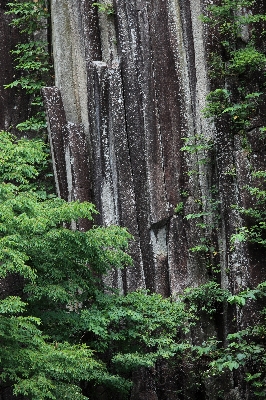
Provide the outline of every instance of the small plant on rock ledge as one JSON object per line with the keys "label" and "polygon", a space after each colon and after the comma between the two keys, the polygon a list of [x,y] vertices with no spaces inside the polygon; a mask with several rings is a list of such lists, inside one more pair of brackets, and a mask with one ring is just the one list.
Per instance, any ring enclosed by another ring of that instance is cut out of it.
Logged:
{"label": "small plant on rock ledge", "polygon": [[94,3],[92,3],[92,5],[98,8],[99,12],[101,12],[107,15],[108,16],[114,15],[114,9],[112,4],[107,4],[96,2]]}

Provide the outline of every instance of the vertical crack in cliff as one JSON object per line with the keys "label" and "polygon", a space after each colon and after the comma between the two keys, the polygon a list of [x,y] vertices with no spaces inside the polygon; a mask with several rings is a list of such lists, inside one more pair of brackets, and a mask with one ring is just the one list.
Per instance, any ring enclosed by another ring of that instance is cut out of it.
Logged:
{"label": "vertical crack in cliff", "polygon": [[[134,183],[134,178],[133,163],[131,151],[128,122],[127,113],[127,109],[125,95],[125,84],[123,74],[120,67],[121,86],[123,103],[125,129],[127,144],[127,148],[129,159],[130,169],[130,173],[133,181]],[[135,242],[139,245],[141,249],[140,232],[140,225],[139,214],[140,213],[136,212],[136,223],[137,227],[138,237],[134,237]],[[128,278],[125,270],[122,271],[122,276],[124,288],[125,293],[127,293],[128,289],[131,285],[130,286],[130,282],[128,282]],[[137,198],[135,184],[134,186],[134,203],[137,209]],[[143,263],[142,259],[138,261],[140,262],[139,268],[143,270]],[[142,251],[141,251],[141,255],[142,255]],[[145,281],[145,277],[144,275],[144,279]]]}
{"label": "vertical crack in cliff", "polygon": [[155,73],[154,58],[154,53],[153,46],[151,38],[151,26],[149,9],[147,6],[147,13],[148,29],[150,40],[151,60],[152,73],[152,77],[154,82],[155,104],[156,104],[155,108],[157,124],[160,142],[161,163],[163,172],[163,177],[164,185],[165,197],[167,201],[167,189],[166,182],[165,169],[165,165],[164,158],[165,158],[163,149],[162,134],[160,120],[160,113],[158,105],[159,101],[158,96],[156,85]]}

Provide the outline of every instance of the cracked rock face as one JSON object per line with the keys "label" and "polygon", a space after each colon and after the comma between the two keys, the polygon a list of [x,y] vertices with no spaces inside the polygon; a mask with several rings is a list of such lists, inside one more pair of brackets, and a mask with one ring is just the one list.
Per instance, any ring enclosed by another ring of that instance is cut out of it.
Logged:
{"label": "cracked rock face", "polygon": [[[127,227],[136,240],[131,244],[131,253],[134,260],[134,266],[122,272],[121,276],[111,278],[112,284],[126,291],[144,287],[166,295],[182,291],[186,286],[206,281],[206,275],[202,260],[188,255],[187,249],[193,241],[192,233],[195,228],[190,224],[184,225],[182,218],[174,215],[174,208],[181,199],[181,192],[189,188],[192,198],[208,191],[208,182],[203,173],[200,180],[188,179],[187,172],[188,166],[196,160],[188,160],[180,150],[183,145],[182,138],[201,132],[211,137],[212,132],[201,115],[208,89],[204,51],[204,33],[199,17],[203,10],[199,1],[192,1],[188,4],[179,3],[174,0],[164,1],[126,1],[118,0],[114,2],[114,15],[99,14],[89,1],[52,0],[53,41],[56,85],[61,93],[66,121],[82,125],[88,148],[88,166],[91,189],[90,197],[100,212],[97,222],[101,224],[119,224]],[[192,201],[187,200],[185,206],[186,212],[192,212],[196,208]]]}
{"label": "cracked rock face", "polygon": [[[242,245],[230,251],[230,236],[242,222],[240,216],[231,209],[231,204],[243,204],[247,201],[242,187],[248,183],[249,162],[237,142],[223,133],[227,131],[226,126],[214,126],[201,116],[209,86],[206,60],[209,52],[215,50],[211,33],[201,24],[200,17],[206,9],[207,1],[192,0],[188,1],[165,0],[149,1],[127,0],[114,0],[114,15],[98,12],[92,1],[53,0],[51,5],[53,46],[56,88],[46,89],[58,93],[62,98],[61,111],[56,111],[46,100],[49,123],[62,126],[54,132],[66,132],[67,121],[75,124],[77,136],[87,147],[83,152],[83,161],[87,156],[87,166],[81,163],[85,172],[72,177],[74,159],[79,155],[73,149],[78,147],[74,133],[69,135],[68,146],[54,145],[54,154],[65,151],[66,168],[63,187],[57,192],[65,198],[70,198],[74,190],[78,199],[79,190],[73,189],[73,185],[84,188],[82,196],[94,202],[100,213],[96,222],[104,225],[115,224],[126,226],[135,238],[130,249],[135,266],[107,277],[109,283],[125,292],[141,287],[145,287],[165,295],[180,293],[188,286],[196,286],[207,281],[206,257],[203,253],[187,251],[198,245],[200,237],[208,235],[217,246],[217,256],[215,262],[221,266],[221,286],[236,289],[240,286],[252,286],[256,280],[250,272],[256,268],[246,247]],[[200,158],[209,157],[208,151],[191,154],[181,151],[186,136],[197,142],[198,138],[214,143],[215,159],[212,164],[199,162]],[[194,219],[187,220],[181,216],[200,212],[204,213],[203,220],[207,234]],[[216,222],[209,207],[217,201],[221,211],[221,220]],[[230,169],[234,164],[238,174],[235,180],[224,172]],[[182,203],[183,207],[181,214],[174,214],[175,206]],[[217,228],[214,238],[212,228],[216,223]],[[231,278],[226,272],[229,266],[232,271]],[[214,185],[220,194],[214,196]],[[55,175],[61,173],[59,165]],[[71,163],[68,152],[72,152]]]}
{"label": "cracked rock face", "polygon": [[[253,287],[266,278],[262,255],[241,243],[231,250],[230,237],[243,223],[241,217],[230,205],[248,206],[251,201],[244,188],[250,181],[250,166],[256,162],[260,169],[265,169],[265,146],[255,125],[248,134],[248,140],[253,151],[249,158],[241,146],[241,137],[228,135],[228,125],[225,119],[215,126],[202,117],[206,96],[211,89],[207,71],[207,55],[216,50],[212,32],[199,20],[211,0],[113,0],[114,16],[101,13],[92,4],[94,0],[51,0],[53,53],[55,70],[55,87],[45,88],[43,92],[49,125],[49,132],[58,194],[65,199],[91,200],[100,212],[95,222],[104,225],[117,224],[127,227],[134,238],[129,247],[135,265],[122,271],[115,271],[106,278],[108,284],[118,288],[124,293],[144,287],[165,295],[180,293],[188,286],[197,286],[209,280],[206,253],[188,251],[199,244],[202,237],[206,237],[216,245],[211,259],[220,269],[221,286],[235,293],[242,287]],[[26,112],[27,102],[14,94],[5,92],[0,81],[0,100],[3,111],[0,115],[0,129],[10,127]],[[17,39],[15,30],[9,36],[8,17],[3,15],[4,3],[1,7],[0,50],[6,56],[0,59],[3,85],[13,79],[9,51]],[[138,376],[131,399],[157,399],[155,379],[151,371],[141,384]],[[213,143],[213,149],[190,154],[181,150],[187,137],[195,144],[201,140]],[[219,334],[224,337],[229,329],[227,316],[224,312]],[[184,215],[203,213],[201,227],[196,219],[185,219]],[[231,399],[242,398],[237,389],[229,388]],[[166,384],[165,389],[173,399],[176,388]],[[264,3],[260,0],[256,6],[261,13],[266,12]],[[238,323],[242,327],[247,323],[245,315]],[[177,204],[182,204],[180,214],[174,211]],[[82,220],[79,229],[89,229]],[[212,211],[216,206],[219,210],[219,218]],[[266,125],[266,121],[260,121],[260,126]],[[202,159],[211,159],[206,164]],[[210,399],[215,395],[210,391]]]}
{"label": "cracked rock face", "polygon": [[[130,245],[134,266],[121,271],[115,271],[105,278],[108,284],[125,292],[144,287],[166,296],[182,293],[186,287],[199,285],[208,281],[211,273],[207,267],[211,263],[218,268],[221,287],[236,293],[242,288],[255,286],[266,278],[261,262],[264,257],[242,242],[231,248],[230,237],[244,223],[241,216],[231,205],[248,206],[251,200],[244,186],[250,183],[250,167],[257,162],[260,169],[265,169],[265,147],[258,137],[258,129],[255,125],[247,136],[253,153],[249,158],[241,145],[241,137],[229,135],[228,122],[225,118],[215,126],[202,116],[208,92],[213,89],[208,78],[207,60],[210,53],[216,51],[217,39],[212,31],[201,23],[200,18],[210,1],[206,0],[151,0],[113,0],[114,15],[99,13],[89,0],[52,0],[53,39],[56,88],[48,89],[62,94],[62,106],[57,117],[65,116],[63,135],[69,122],[75,124],[65,146],[66,177],[65,196],[70,199],[72,192],[79,193],[75,186],[84,188],[82,196],[87,192],[87,199],[94,202],[100,213],[95,222],[103,225],[116,224],[127,227],[134,239]],[[177,382],[165,365],[160,376],[160,367],[155,371],[143,371],[136,375],[131,399],[159,399],[160,390],[176,400]],[[224,309],[216,326],[208,326],[224,339],[230,330],[243,328],[248,325],[254,313],[251,309],[240,315],[235,327]],[[237,399],[245,396],[230,377],[226,390],[230,398]],[[206,144],[201,151],[183,152],[184,138],[189,138],[194,145]],[[84,172],[75,174],[78,140],[82,149],[82,160],[80,164]],[[213,384],[206,383],[206,398],[217,398]],[[209,242],[215,249],[210,253],[189,250],[206,246]],[[162,390],[155,382],[168,375]],[[197,394],[187,392],[188,398],[197,400]],[[201,215],[200,219],[183,217],[195,214]],[[265,12],[265,7],[260,1],[259,12]],[[54,152],[60,153],[61,149],[54,146]],[[178,204],[180,213],[174,212]],[[195,335],[204,336],[201,330]],[[265,126],[266,121],[260,121],[261,126]]]}

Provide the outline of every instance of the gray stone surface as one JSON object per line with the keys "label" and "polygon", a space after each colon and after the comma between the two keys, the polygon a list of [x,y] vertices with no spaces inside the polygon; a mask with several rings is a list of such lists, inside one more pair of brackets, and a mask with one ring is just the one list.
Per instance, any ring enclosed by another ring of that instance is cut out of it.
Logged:
{"label": "gray stone surface", "polygon": [[[43,88],[56,183],[58,195],[67,200],[93,201],[99,211],[94,222],[103,225],[117,224],[126,227],[134,237],[129,246],[134,265],[122,271],[113,270],[105,280],[107,284],[120,289],[123,293],[140,288],[147,288],[165,295],[182,293],[186,287],[199,285],[207,281],[212,273],[206,267],[210,261],[222,270],[218,276],[222,286],[234,293],[245,287],[254,287],[266,278],[264,262],[265,256],[260,250],[241,243],[232,248],[229,237],[245,223],[231,204],[248,207],[253,202],[244,187],[252,181],[251,168],[265,169],[265,141],[260,134],[259,127],[266,125],[263,116],[252,122],[247,138],[252,154],[242,147],[240,135],[230,136],[227,118],[222,118],[215,126],[203,117],[201,111],[204,107],[207,93],[212,89],[208,80],[206,63],[209,54],[217,48],[217,33],[204,26],[199,18],[211,0],[112,0],[103,0],[103,4],[114,4],[114,16],[102,13],[92,4],[95,0],[51,0],[52,43],[55,71],[55,87]],[[8,1],[0,0],[0,128],[16,133],[15,126],[29,116],[28,98],[21,90],[4,90],[3,85],[10,83],[20,73],[14,69],[10,51],[21,38],[16,29],[9,27],[10,17],[4,14]],[[132,399],[178,399],[176,382],[164,364],[155,370],[146,370],[136,374]],[[227,309],[223,310],[216,327],[208,326],[210,330],[217,329],[219,337],[223,338],[233,329],[246,327],[256,319],[256,310],[248,306],[233,321]],[[202,138],[213,141],[213,150],[202,150],[189,154],[181,151],[184,137],[190,137],[194,144],[199,144]],[[18,293],[23,285],[15,275],[0,282],[2,295]],[[244,398],[240,380],[230,378],[226,398]],[[202,237],[210,238],[216,249],[208,254],[188,251],[199,244]],[[212,381],[205,384],[207,398],[215,400],[216,392]],[[265,2],[258,0],[255,5],[256,12],[266,13]],[[200,219],[185,219],[184,215],[204,212]],[[82,230],[90,229],[90,224],[81,220],[77,227]],[[9,388],[0,395],[1,400],[12,398]],[[174,207],[183,201],[183,208],[179,214],[175,214]],[[251,32],[246,28],[242,33],[242,40],[246,41]],[[195,338],[204,336],[204,330],[199,326]],[[198,395],[188,391],[187,397],[196,400]],[[204,157],[211,158],[211,163],[199,162]],[[217,77],[217,84],[224,85],[223,77]],[[215,217],[212,211],[214,206],[219,209]],[[260,115],[266,115],[264,105]]]}
{"label": "gray stone surface", "polygon": [[[83,125],[85,134],[80,145],[86,140],[88,165],[82,155],[82,174],[75,174],[73,167],[77,162],[73,151],[68,172],[68,196],[80,186],[87,174],[89,196],[99,211],[96,222],[103,225],[118,224],[127,227],[134,238],[129,248],[135,265],[121,272],[113,271],[106,279],[107,283],[125,292],[141,287],[145,287],[165,295],[182,293],[187,286],[199,286],[215,274],[206,268],[210,262],[222,271],[219,275],[222,288],[228,288],[234,293],[247,286],[252,287],[266,278],[261,254],[240,243],[232,249],[230,237],[244,222],[239,213],[230,205],[247,206],[252,202],[244,187],[251,182],[250,168],[254,164],[265,170],[265,143],[259,136],[259,126],[264,126],[266,121],[255,121],[248,134],[248,142],[253,151],[251,155],[243,150],[240,137],[229,135],[228,122],[224,117],[215,126],[201,115],[206,102],[206,95],[211,89],[207,74],[207,57],[217,46],[216,33],[202,24],[200,18],[210,0],[113,0],[115,15],[108,16],[92,6],[93,1],[52,0],[53,39],[56,83],[61,92],[67,120],[73,138],[81,132],[79,126]],[[208,328],[218,330],[219,337],[224,337],[231,329],[248,326],[256,311],[247,308],[245,312],[238,314],[233,327],[226,309],[221,313],[219,324]],[[143,382],[137,377],[131,399],[157,399],[159,391],[152,371],[147,371]],[[213,141],[213,150],[203,149],[190,154],[181,151],[184,137],[190,137],[194,145],[203,140]],[[214,244],[215,250],[208,253],[188,251],[200,243],[200,239],[206,237]],[[165,389],[171,399],[177,399],[172,386],[166,384]],[[240,388],[228,389],[234,398],[241,398]],[[186,219],[183,215],[204,213],[199,219]],[[255,4],[259,12],[265,12],[265,5],[260,1]],[[175,206],[183,201],[183,210],[178,214],[174,213]],[[188,399],[197,399],[197,394],[187,392]],[[202,158],[210,158],[210,163],[201,162]],[[244,40],[250,32],[242,31]],[[77,191],[74,197],[84,196]],[[65,124],[60,122],[64,133]],[[218,213],[212,213],[215,206]],[[215,393],[209,387],[208,393]]]}
{"label": "gray stone surface", "polygon": [[64,142],[66,119],[64,107],[62,101],[60,90],[55,87],[47,87],[42,89],[42,93],[46,110],[49,137],[51,152],[53,163],[53,167],[56,186],[58,196],[68,201],[67,171],[66,166],[64,146]]}
{"label": "gray stone surface", "polygon": [[[109,16],[99,12],[92,1],[52,0],[52,25],[56,84],[61,91],[67,121],[83,125],[87,143],[88,161],[87,171],[90,196],[100,213],[95,221],[103,225],[116,224],[126,226],[135,238],[131,245],[134,267],[129,268],[120,275],[115,274],[110,279],[110,283],[126,291],[143,286],[166,295],[183,292],[184,287],[198,285],[207,280],[206,257],[203,253],[192,253],[187,250],[197,245],[200,237],[208,236],[217,242],[217,264],[221,265],[222,286],[236,290],[251,283],[248,249],[242,246],[230,251],[230,235],[242,222],[238,214],[231,209],[231,204],[243,204],[246,198],[242,188],[247,181],[243,168],[247,173],[249,166],[239,146],[225,135],[226,121],[215,127],[201,115],[209,88],[206,69],[206,51],[211,51],[212,37],[199,18],[206,8],[207,1],[161,1],[114,0],[114,15]],[[184,137],[191,137],[195,144],[201,137],[214,141],[216,156],[215,167],[199,162],[200,158],[212,156],[204,150],[193,154],[180,152]],[[188,220],[174,214],[174,208],[181,200],[184,204],[184,214],[202,212],[206,214],[201,220],[207,228],[200,228],[196,220]],[[219,186],[220,195],[221,221],[217,222],[210,211],[210,200],[217,200],[212,191],[213,185]],[[225,172],[234,165],[235,161],[239,178],[236,182]],[[68,181],[79,185],[77,180],[68,176]],[[191,175],[186,174],[190,168],[196,172]],[[230,265],[232,277],[226,274]]]}

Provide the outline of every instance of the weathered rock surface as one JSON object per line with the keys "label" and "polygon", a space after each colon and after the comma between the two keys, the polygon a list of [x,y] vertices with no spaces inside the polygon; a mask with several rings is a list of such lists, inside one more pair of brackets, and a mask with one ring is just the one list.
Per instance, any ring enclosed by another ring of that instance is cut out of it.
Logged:
{"label": "weathered rock surface", "polygon": [[[210,88],[207,73],[207,56],[215,47],[214,35],[199,20],[209,2],[202,0],[179,1],[173,0],[142,1],[136,0],[114,0],[114,16],[98,12],[92,1],[52,0],[52,12],[55,82],[61,93],[67,121],[75,124],[68,142],[75,141],[75,134],[82,123],[88,147],[87,168],[83,162],[85,174],[77,178],[83,182],[88,173],[87,195],[95,204],[100,213],[96,222],[104,225],[115,224],[126,226],[136,239],[130,246],[135,265],[120,273],[113,273],[107,278],[109,283],[125,292],[143,287],[168,295],[182,292],[187,286],[196,286],[207,281],[211,273],[206,267],[208,259],[221,269],[220,277],[222,288],[228,288],[234,293],[247,286],[252,287],[265,278],[260,270],[260,260],[246,245],[240,244],[232,250],[229,237],[242,225],[243,221],[232,205],[247,205],[250,200],[244,188],[249,182],[251,161],[240,146],[240,138],[228,136],[225,120],[215,127],[201,115]],[[151,375],[142,382],[138,381],[132,394],[132,399],[157,399],[160,391]],[[192,142],[214,142],[213,150],[204,150],[190,154],[181,151],[184,137],[191,137]],[[232,328],[225,309],[217,328],[219,337],[223,338]],[[216,245],[213,253],[193,252],[188,250],[203,243],[200,238],[206,238]],[[265,169],[265,159],[252,138],[256,159]],[[69,171],[65,190],[71,199],[70,185],[81,185],[75,177],[69,178]],[[242,396],[231,381],[228,389],[234,399]],[[200,219],[184,219],[183,214],[204,213]],[[175,388],[168,387],[166,398],[176,399]],[[178,215],[174,213],[175,206],[183,202],[183,209]],[[189,398],[203,398],[203,394],[190,392]],[[243,326],[249,322],[239,315],[238,325]],[[65,122],[56,130],[64,135]],[[211,162],[199,162],[203,158],[210,158]],[[207,391],[213,397],[213,388]],[[59,119],[64,111],[60,108]]]}
{"label": "weathered rock surface", "polygon": [[[166,295],[180,293],[188,286],[196,286],[207,281],[212,272],[207,269],[207,258],[221,270],[219,277],[223,288],[228,288],[234,293],[245,287],[253,287],[266,278],[265,267],[263,272],[261,254],[243,243],[231,248],[230,237],[244,222],[232,205],[250,205],[250,197],[244,189],[250,182],[250,167],[256,162],[260,169],[265,169],[265,144],[259,136],[258,127],[265,125],[265,121],[258,121],[247,135],[253,152],[249,157],[240,144],[240,138],[229,136],[226,119],[214,126],[202,116],[206,96],[210,89],[207,74],[207,56],[218,44],[213,34],[201,22],[199,18],[211,0],[113,0],[114,15],[101,14],[90,0],[51,0],[53,49],[56,87],[44,88],[43,95],[45,100],[58,194],[66,200],[86,200],[94,202],[100,213],[95,222],[103,225],[116,224],[126,226],[135,239],[130,248],[134,266],[106,278],[109,283],[125,292],[144,287]],[[178,399],[176,392],[178,387],[169,384],[161,395],[158,380],[151,371],[145,371],[146,377],[141,383],[137,376],[131,399]],[[24,108],[20,106],[20,98],[3,92],[1,81],[0,100],[4,110],[0,117],[0,128],[9,127],[17,121]],[[7,56],[0,61],[5,72],[0,78],[7,84],[12,78],[8,53],[16,38],[8,35],[7,16],[1,16],[1,50]],[[190,154],[181,151],[184,137],[191,137],[192,142],[213,141],[213,150],[204,150]],[[200,244],[203,237],[211,240],[216,246],[211,255],[188,250]],[[225,309],[216,328],[222,339],[232,328]],[[244,398],[235,382],[228,380],[228,392],[231,399]],[[216,393],[206,385],[206,395],[188,393],[189,399],[216,398]],[[197,219],[184,219],[183,214],[204,213],[200,220],[204,225],[199,226]],[[235,323],[242,327],[251,323],[244,312]],[[258,1],[256,6],[260,12],[266,12],[264,2]],[[174,212],[176,205],[183,203],[179,214]],[[203,158],[210,158],[212,162],[199,162]],[[81,221],[80,230],[89,228]]]}
{"label": "weathered rock surface", "polygon": [[53,40],[56,84],[61,92],[67,120],[77,124],[83,124],[89,148],[88,164],[91,172],[92,186],[92,199],[100,212],[99,224],[119,224],[127,227],[136,239],[131,249],[134,260],[134,267],[123,273],[122,279],[125,292],[143,286],[166,295],[182,291],[184,287],[206,281],[206,275],[202,260],[188,255],[187,249],[193,245],[193,227],[174,215],[174,208],[182,199],[182,192],[189,189],[191,195],[185,205],[185,211],[192,212],[199,207],[193,203],[193,198],[208,194],[208,181],[202,172],[200,180],[190,179],[186,175],[188,164],[196,164],[195,160],[186,160],[180,150],[183,144],[182,138],[199,134],[211,135],[211,131],[201,114],[208,88],[204,55],[204,33],[199,17],[203,10],[198,1],[185,4],[173,1],[143,2],[117,0],[114,4],[115,17],[101,14],[96,18],[97,9],[90,2],[52,1]]}

